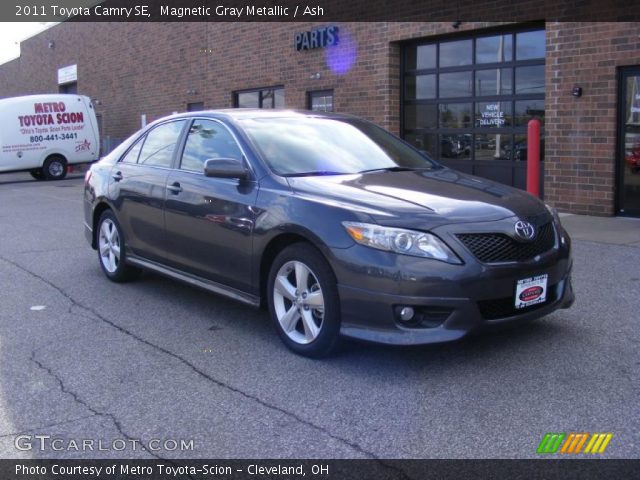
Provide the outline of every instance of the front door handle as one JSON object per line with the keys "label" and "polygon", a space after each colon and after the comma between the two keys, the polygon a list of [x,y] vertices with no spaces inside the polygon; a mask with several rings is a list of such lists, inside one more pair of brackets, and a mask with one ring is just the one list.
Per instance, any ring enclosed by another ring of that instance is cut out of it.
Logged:
{"label": "front door handle", "polygon": [[118,182],[122,180],[123,178],[122,172],[118,171],[111,177],[115,180],[114,181]]}
{"label": "front door handle", "polygon": [[167,189],[170,191],[174,194],[178,194],[179,193],[183,190],[179,182],[175,182],[172,184],[167,186]]}

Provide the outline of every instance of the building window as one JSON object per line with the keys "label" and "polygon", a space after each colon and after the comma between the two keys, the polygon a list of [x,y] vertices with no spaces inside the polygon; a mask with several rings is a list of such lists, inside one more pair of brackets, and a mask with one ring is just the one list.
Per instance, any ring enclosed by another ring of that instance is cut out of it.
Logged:
{"label": "building window", "polygon": [[321,91],[312,91],[308,92],[308,109],[313,111],[326,112],[333,112],[333,90],[323,90]]}
{"label": "building window", "polygon": [[203,111],[204,109],[204,102],[193,102],[187,104],[187,111],[190,112],[199,111]]}
{"label": "building window", "polygon": [[78,91],[77,86],[77,82],[72,82],[60,85],[59,86],[59,93],[66,94],[77,94]]}
{"label": "building window", "polygon": [[248,90],[244,91],[239,91],[234,93],[234,107],[239,108],[263,108],[267,109],[278,108],[284,108],[285,104],[284,99],[284,87],[279,86],[275,87]]}
{"label": "building window", "polygon": [[530,27],[495,33],[484,33],[452,40],[412,42],[404,47],[404,64],[402,92],[402,132],[405,140],[451,167],[522,188],[526,182],[526,134],[528,121],[536,117],[544,123],[544,78],[545,30]]}

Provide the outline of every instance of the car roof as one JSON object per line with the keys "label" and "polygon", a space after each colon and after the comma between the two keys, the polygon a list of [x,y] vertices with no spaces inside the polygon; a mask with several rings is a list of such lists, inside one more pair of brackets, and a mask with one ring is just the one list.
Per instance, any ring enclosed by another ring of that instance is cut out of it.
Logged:
{"label": "car roof", "polygon": [[354,118],[352,115],[323,112],[317,112],[306,110],[280,109],[264,109],[242,108],[229,108],[227,109],[221,109],[196,111],[181,113],[165,117],[159,120],[165,120],[171,118],[184,118],[201,117],[224,118],[232,120],[254,119],[267,118],[289,118],[293,119],[298,118],[332,118],[339,119]]}

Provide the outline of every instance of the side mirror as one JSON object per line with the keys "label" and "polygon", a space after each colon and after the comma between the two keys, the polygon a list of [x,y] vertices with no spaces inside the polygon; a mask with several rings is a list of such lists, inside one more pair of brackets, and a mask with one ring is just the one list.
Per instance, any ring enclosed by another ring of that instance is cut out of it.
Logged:
{"label": "side mirror", "polygon": [[208,177],[227,178],[233,178],[243,180],[248,178],[248,171],[244,164],[241,160],[230,158],[216,158],[214,159],[207,159],[204,164],[204,175]]}

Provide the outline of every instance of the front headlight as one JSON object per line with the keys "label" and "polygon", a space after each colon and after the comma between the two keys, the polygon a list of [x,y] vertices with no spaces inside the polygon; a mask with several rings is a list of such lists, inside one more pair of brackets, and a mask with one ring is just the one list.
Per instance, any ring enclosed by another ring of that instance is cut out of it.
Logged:
{"label": "front headlight", "polygon": [[394,252],[400,254],[415,256],[434,259],[454,264],[462,264],[462,262],[444,242],[432,234],[411,230],[387,227],[371,224],[352,222],[341,222],[349,234],[359,244],[382,250]]}
{"label": "front headlight", "polygon": [[556,209],[553,207],[547,204],[544,205],[551,214],[553,218],[555,223],[559,226],[562,226],[559,215]]}
{"label": "front headlight", "polygon": [[553,218],[553,221],[556,226],[556,230],[559,237],[560,244],[563,246],[567,244],[568,239],[568,235],[562,224],[558,213],[556,209],[545,203],[546,208],[551,214]]}

